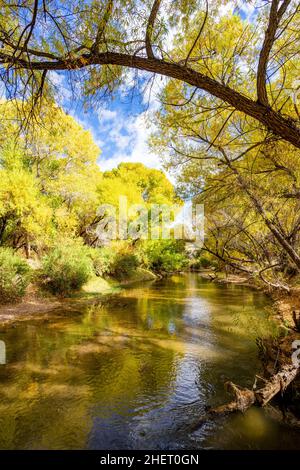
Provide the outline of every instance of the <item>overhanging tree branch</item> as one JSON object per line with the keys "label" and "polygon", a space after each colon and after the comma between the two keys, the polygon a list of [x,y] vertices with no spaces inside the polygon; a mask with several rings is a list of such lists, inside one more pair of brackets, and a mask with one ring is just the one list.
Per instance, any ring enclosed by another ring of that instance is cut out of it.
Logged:
{"label": "overhanging tree branch", "polygon": [[6,53],[0,52],[0,63],[7,65],[13,65],[17,68],[31,70],[50,70],[60,71],[67,70],[78,70],[93,65],[117,65],[155,73],[179,80],[203,90],[229,104],[237,110],[257,120],[274,134],[289,142],[300,149],[300,131],[295,122],[282,116],[281,114],[262,104],[254,101],[229,87],[209,77],[190,68],[186,67],[160,59],[154,58],[150,58],[134,55],[114,52],[92,53],[83,54],[79,57],[73,58],[64,58],[54,61],[38,61],[34,60],[30,61],[22,58],[16,58]]}

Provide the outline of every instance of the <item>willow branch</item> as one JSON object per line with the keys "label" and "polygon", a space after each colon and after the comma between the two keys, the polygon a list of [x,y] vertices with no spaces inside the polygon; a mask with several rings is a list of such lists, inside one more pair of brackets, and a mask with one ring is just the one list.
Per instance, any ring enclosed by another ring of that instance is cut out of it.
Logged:
{"label": "willow branch", "polygon": [[206,0],[206,9],[204,18],[197,36],[195,39],[193,44],[191,48],[188,53],[184,63],[185,67],[186,66],[193,51],[200,38],[205,26],[208,16],[208,1]]}
{"label": "willow branch", "polygon": [[260,52],[258,67],[257,72],[257,93],[258,101],[268,107],[268,99],[266,86],[267,78],[267,69],[271,50],[276,39],[276,33],[280,22],[291,0],[284,0],[278,10],[279,0],[272,0],[269,17],[268,26],[265,35],[262,48]]}
{"label": "willow branch", "polygon": [[152,7],[148,21],[146,32],[145,40],[146,46],[146,50],[148,58],[154,58],[154,55],[151,42],[152,42],[153,31],[154,29],[154,25],[158,12],[161,2],[161,0],[155,0]]}

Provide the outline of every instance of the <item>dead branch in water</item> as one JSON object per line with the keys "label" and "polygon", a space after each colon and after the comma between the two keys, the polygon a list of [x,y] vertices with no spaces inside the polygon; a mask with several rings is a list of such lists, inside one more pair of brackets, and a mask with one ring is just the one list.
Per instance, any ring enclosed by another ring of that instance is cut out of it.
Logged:
{"label": "dead branch in water", "polygon": [[225,386],[227,390],[234,395],[234,400],[226,404],[210,409],[208,413],[192,428],[197,429],[202,424],[213,417],[233,412],[239,411],[243,413],[249,409],[253,405],[263,407],[275,396],[280,392],[282,394],[296,377],[299,371],[299,367],[295,367],[294,365],[284,365],[282,369],[268,380],[257,377],[258,379],[263,381],[264,385],[260,388],[256,390],[252,390],[241,387],[231,382],[226,382]]}
{"label": "dead branch in water", "polygon": [[245,412],[248,408],[254,404],[264,407],[275,395],[277,395],[280,391],[282,395],[289,385],[297,376],[299,368],[292,365],[285,365],[282,369],[268,380],[264,380],[264,386],[256,390],[251,390],[240,387],[231,382],[225,384],[228,391],[230,391],[235,397],[233,401],[229,403],[210,410],[211,414],[237,411]]}

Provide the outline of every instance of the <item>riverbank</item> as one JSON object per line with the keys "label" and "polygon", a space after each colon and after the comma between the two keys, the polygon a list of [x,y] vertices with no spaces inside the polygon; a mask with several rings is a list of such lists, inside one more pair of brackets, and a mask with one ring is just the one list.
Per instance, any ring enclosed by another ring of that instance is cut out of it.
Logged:
{"label": "riverbank", "polygon": [[75,292],[71,297],[61,297],[52,295],[45,291],[43,291],[36,286],[30,285],[22,301],[17,303],[11,303],[0,305],[0,324],[5,324],[17,321],[24,321],[32,319],[40,319],[51,318],[51,313],[62,307],[65,309],[71,309],[81,304],[92,303],[99,300],[105,301],[107,297],[118,293],[125,287],[138,282],[154,281],[160,277],[147,269],[137,268],[132,274],[125,279],[119,280],[112,278],[105,279],[100,277],[95,276],[88,281],[79,292]]}
{"label": "riverbank", "polygon": [[205,279],[214,282],[225,284],[234,284],[246,286],[263,292],[270,297],[273,303],[274,315],[284,328],[288,329],[294,328],[295,324],[293,316],[300,316],[300,287],[291,287],[289,292],[286,292],[279,289],[272,288],[266,285],[262,282],[258,280],[254,280],[252,277],[245,275],[228,274],[221,272],[217,272],[210,270],[204,270],[200,271],[197,271],[200,276]]}
{"label": "riverbank", "polygon": [[[69,298],[41,297],[41,292],[30,291],[22,303],[13,305],[6,305],[4,309],[0,310],[0,320],[3,332],[21,328],[28,320],[28,325],[35,325],[34,328],[63,328],[64,322],[61,317],[74,319],[77,323],[77,315],[81,320],[83,312],[100,308],[104,312],[109,312],[108,318],[114,323],[116,313],[120,322],[125,315],[126,321],[122,328],[126,328],[127,316],[126,307],[131,312],[133,304],[122,298],[127,287],[133,286],[137,282],[150,281],[149,286],[156,277],[153,273],[136,271],[131,277],[121,281],[114,279],[93,278],[83,287],[82,291]],[[265,371],[261,371],[261,366],[254,362],[252,364],[253,379],[257,373],[268,379],[278,370],[291,361],[292,343],[295,339],[300,339],[300,334],[291,330],[292,309],[294,305],[299,306],[297,294],[282,297],[276,291],[271,308],[271,317],[276,317],[281,328],[282,336],[272,336],[271,329],[266,328],[263,341],[257,341],[259,354]],[[299,378],[291,384],[284,396],[284,404],[287,408],[289,417],[288,422],[278,406],[270,407],[276,411],[277,421],[298,427],[299,403]],[[100,351],[108,351],[107,341],[111,334],[106,332],[104,337],[93,337],[92,344],[86,343],[86,339],[80,339],[79,343],[73,347],[71,354],[77,354],[81,359],[92,356]],[[231,326],[233,321],[230,310],[232,300],[231,293],[235,292],[236,288],[220,287],[220,293],[224,293],[219,313],[222,323],[228,319]],[[235,284],[249,287],[248,279],[233,275],[229,275],[215,281],[202,283],[205,289],[209,289],[213,283],[225,284],[225,278],[228,284]],[[163,348],[181,349],[180,341],[169,338],[163,342],[155,340]],[[250,290],[241,288],[239,302],[244,305],[243,301],[249,293],[254,306],[257,302]],[[199,348],[199,357],[205,359],[207,352],[206,347],[202,347],[200,343],[193,347]],[[118,341],[124,342],[128,341],[128,333],[118,333]],[[180,306],[180,296],[177,292],[172,301],[175,305]],[[226,376],[227,380],[235,380],[234,373],[230,371]],[[160,308],[155,304],[155,318],[160,315]],[[278,405],[280,398],[276,397],[273,404]],[[172,283],[172,277],[163,281]],[[245,347],[242,338],[239,347]],[[220,386],[222,389],[223,381],[220,377]],[[237,380],[237,385],[244,385]],[[189,279],[188,274],[182,278]],[[165,319],[165,311],[161,317]],[[251,390],[253,382],[249,382]],[[258,292],[256,297],[263,295]],[[155,302],[155,296],[150,302]],[[199,315],[196,303],[195,308]],[[262,310],[256,313],[261,315]],[[175,318],[179,319],[176,312]]]}

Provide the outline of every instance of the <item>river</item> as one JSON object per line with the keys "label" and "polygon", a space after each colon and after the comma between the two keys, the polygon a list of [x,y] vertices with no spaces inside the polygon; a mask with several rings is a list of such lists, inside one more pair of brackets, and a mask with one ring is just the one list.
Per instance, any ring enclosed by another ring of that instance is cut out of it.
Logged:
{"label": "river", "polygon": [[229,400],[223,386],[227,379],[244,386],[252,387],[255,373],[261,368],[255,339],[273,331],[274,327],[269,315],[270,303],[265,295],[249,288],[235,285],[221,285],[201,279],[199,275],[191,273],[128,287],[105,304],[88,305],[56,310],[50,319],[18,322],[0,327],[0,339],[5,342],[7,351],[7,365],[0,365],[0,449],[265,449],[300,448],[300,434],[279,422],[273,420],[267,410],[253,408],[243,415],[236,414],[205,423],[195,430],[195,423],[204,415],[207,406],[221,404]]}

